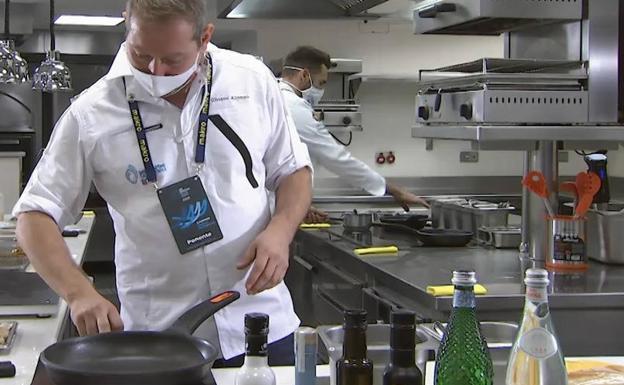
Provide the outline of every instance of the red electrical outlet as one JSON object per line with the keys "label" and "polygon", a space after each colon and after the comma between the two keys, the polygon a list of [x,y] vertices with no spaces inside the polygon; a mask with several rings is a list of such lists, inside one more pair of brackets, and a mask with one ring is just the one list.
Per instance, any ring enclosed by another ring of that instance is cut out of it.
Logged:
{"label": "red electrical outlet", "polygon": [[377,155],[376,159],[376,163],[380,165],[382,165],[386,163],[386,158],[383,152],[381,152]]}
{"label": "red electrical outlet", "polygon": [[394,164],[396,161],[396,157],[392,150],[387,154],[386,159],[388,164]]}

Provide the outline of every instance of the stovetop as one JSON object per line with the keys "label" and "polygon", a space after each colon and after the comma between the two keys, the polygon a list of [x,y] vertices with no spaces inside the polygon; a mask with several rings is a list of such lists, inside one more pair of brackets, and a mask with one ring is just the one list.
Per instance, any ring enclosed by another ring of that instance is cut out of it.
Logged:
{"label": "stovetop", "polygon": [[[61,384],[56,384],[51,381],[49,377],[45,368],[41,362],[38,363],[35,374],[31,385],[63,385]],[[215,380],[210,373],[210,378],[205,381],[205,382],[201,384],[196,385],[216,385]]]}

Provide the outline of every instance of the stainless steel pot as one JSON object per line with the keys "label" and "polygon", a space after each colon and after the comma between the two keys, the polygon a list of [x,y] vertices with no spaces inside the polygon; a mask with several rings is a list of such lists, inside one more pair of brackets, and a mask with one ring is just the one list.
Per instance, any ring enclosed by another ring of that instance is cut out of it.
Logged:
{"label": "stainless steel pot", "polygon": [[373,213],[357,213],[357,210],[352,213],[345,213],[343,216],[343,227],[348,230],[366,230],[372,225],[373,219]]}
{"label": "stainless steel pot", "polygon": [[587,253],[590,258],[604,263],[613,264],[624,264],[624,238],[622,234],[624,227],[624,205],[618,204],[610,204],[608,210],[590,210],[587,215],[588,220],[587,233]]}

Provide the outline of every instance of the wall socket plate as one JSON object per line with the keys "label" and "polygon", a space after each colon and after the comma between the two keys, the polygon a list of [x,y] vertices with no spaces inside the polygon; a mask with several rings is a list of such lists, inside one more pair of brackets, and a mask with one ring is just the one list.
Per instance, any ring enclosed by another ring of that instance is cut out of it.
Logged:
{"label": "wall socket plate", "polygon": [[569,161],[569,152],[565,151],[559,151],[558,155],[558,159],[559,163],[568,163]]}
{"label": "wall socket plate", "polygon": [[463,151],[465,152],[460,152],[460,162],[463,163],[478,163],[479,161],[479,152],[475,151]]}

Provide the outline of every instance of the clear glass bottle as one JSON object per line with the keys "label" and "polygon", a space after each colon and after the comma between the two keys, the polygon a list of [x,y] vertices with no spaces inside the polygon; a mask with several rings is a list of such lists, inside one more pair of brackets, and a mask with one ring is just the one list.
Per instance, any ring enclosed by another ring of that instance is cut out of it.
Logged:
{"label": "clear glass bottle", "polygon": [[268,364],[267,338],[269,330],[269,316],[262,313],[250,313],[245,315],[246,353],[244,364],[238,372],[236,378],[235,385],[276,385],[275,374]]}
{"label": "clear glass bottle", "polygon": [[367,344],[366,340],[367,320],[367,312],[363,310],[354,310],[345,312],[343,351],[343,356],[336,364],[336,371],[337,385],[373,385],[373,362],[367,359]]}
{"label": "clear glass bottle", "polygon": [[416,321],[414,312],[404,311],[398,311],[391,314],[390,361],[383,375],[383,385],[424,385],[424,379],[421,371],[416,365]]}
{"label": "clear glass bottle", "polygon": [[493,385],[493,366],[486,341],[481,337],[480,325],[476,317],[476,301],[474,291],[476,280],[475,273],[471,271],[454,271],[452,282],[455,287],[452,313],[437,354],[434,381],[435,385]]}
{"label": "clear glass bottle", "polygon": [[526,273],[525,283],[526,287],[526,298],[522,323],[509,360],[506,378],[506,385],[567,385],[568,381],[565,363],[559,343],[556,337],[549,310],[547,292],[549,281],[547,271],[542,269],[528,269]]}

